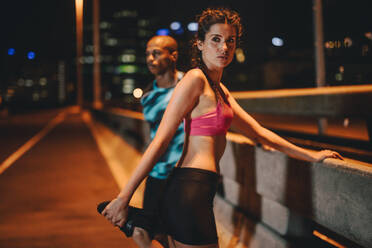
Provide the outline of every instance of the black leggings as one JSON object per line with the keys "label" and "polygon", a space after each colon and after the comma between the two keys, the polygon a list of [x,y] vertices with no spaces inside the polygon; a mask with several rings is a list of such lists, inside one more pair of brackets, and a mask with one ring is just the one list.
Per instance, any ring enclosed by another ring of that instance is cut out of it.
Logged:
{"label": "black leggings", "polygon": [[182,168],[176,167],[173,171],[168,180],[162,203],[161,212],[161,218],[167,233],[175,240],[185,244],[194,245],[201,245],[214,244],[218,242],[216,227],[213,210],[213,200],[216,193],[217,185],[219,181],[219,174],[210,171],[194,168]]}

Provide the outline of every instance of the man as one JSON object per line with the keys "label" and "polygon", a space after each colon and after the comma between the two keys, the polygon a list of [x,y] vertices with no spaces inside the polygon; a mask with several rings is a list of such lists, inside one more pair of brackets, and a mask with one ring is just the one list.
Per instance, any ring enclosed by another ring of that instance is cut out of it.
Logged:
{"label": "man", "polygon": [[[149,70],[155,77],[150,90],[144,94],[141,100],[143,108],[143,113],[146,120],[150,125],[150,138],[153,139],[172,94],[175,86],[184,74],[176,69],[176,64],[178,57],[178,46],[176,40],[169,36],[154,36],[148,41],[146,51],[146,62]],[[149,175],[146,181],[143,203],[143,207],[146,212],[159,213],[159,206],[167,177],[181,156],[184,139],[183,123],[178,128],[173,139],[169,145],[167,150],[158,161]],[[151,247],[151,238],[145,229],[136,226],[133,233],[133,240],[141,247]]]}

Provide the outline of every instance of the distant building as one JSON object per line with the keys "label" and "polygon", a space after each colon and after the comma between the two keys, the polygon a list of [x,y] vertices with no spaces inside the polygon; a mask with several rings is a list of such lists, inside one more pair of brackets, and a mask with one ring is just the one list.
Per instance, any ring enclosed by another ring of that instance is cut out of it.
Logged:
{"label": "distant building", "polygon": [[[101,15],[100,20],[100,50],[102,97],[104,101],[121,106],[122,105],[129,104],[135,100],[132,95],[134,88],[143,88],[151,81],[151,76],[147,70],[145,54],[146,44],[147,40],[156,33],[154,26],[156,19],[144,16],[138,10],[124,9],[113,11],[107,16]],[[84,69],[84,92],[93,92],[92,85],[93,65],[94,59],[93,55],[92,24],[85,26],[84,35],[84,55],[83,59]],[[92,99],[92,95],[85,95],[86,100]]]}

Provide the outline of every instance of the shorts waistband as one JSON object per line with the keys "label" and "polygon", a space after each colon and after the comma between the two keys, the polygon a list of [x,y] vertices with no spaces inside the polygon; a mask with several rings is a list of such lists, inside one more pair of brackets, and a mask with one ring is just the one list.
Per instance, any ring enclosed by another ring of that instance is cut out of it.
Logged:
{"label": "shorts waistband", "polygon": [[218,181],[221,176],[217,173],[212,171],[207,170],[198,168],[182,167],[175,167],[172,172],[171,175],[173,178],[190,180],[203,181],[207,181],[214,182]]}

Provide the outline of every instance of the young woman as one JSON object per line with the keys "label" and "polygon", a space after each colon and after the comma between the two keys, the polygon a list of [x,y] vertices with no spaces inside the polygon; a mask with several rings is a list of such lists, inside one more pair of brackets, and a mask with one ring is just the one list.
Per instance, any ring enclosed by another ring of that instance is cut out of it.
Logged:
{"label": "young woman", "polygon": [[194,43],[194,47],[197,51],[193,59],[197,66],[186,73],[184,77],[177,85],[159,127],[155,137],[145,152],[141,160],[129,181],[116,198],[103,210],[103,215],[115,226],[123,226],[126,220],[128,205],[134,191],[151,170],[156,161],[165,150],[181,122],[185,122],[185,143],[182,156],[169,179],[163,201],[161,217],[171,241],[173,247],[218,247],[218,242],[212,202],[216,192],[216,188],[219,175],[219,162],[226,146],[226,133],[231,123],[243,134],[257,142],[266,145],[283,152],[292,157],[309,161],[321,161],[327,158],[342,158],[339,154],[331,150],[315,151],[306,150],[290,143],[262,126],[258,123],[238,105],[226,87],[220,82],[224,68],[233,60],[235,50],[241,36],[242,29],[239,15],[230,9],[217,9],[206,9],[198,18],[198,30]]}

